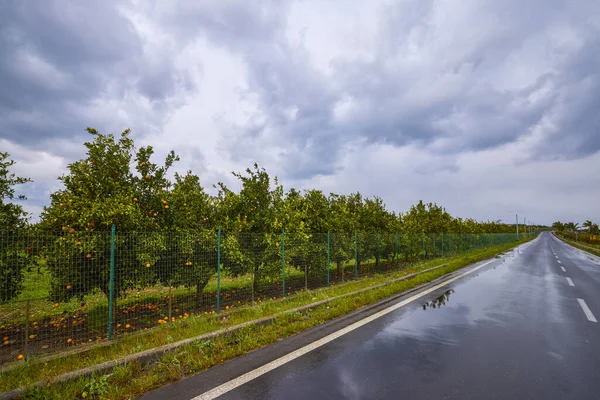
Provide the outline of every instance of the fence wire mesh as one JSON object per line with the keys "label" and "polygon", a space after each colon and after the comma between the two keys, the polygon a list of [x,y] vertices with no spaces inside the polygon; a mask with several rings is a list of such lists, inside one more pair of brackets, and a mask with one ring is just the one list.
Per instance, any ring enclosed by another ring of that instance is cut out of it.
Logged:
{"label": "fence wire mesh", "polygon": [[385,232],[323,232],[238,233],[205,231],[183,232],[70,232],[51,233],[25,229],[17,231],[0,231],[0,335],[3,339],[0,348],[0,365],[15,360],[20,354],[28,357],[61,352],[90,343],[96,343],[134,332],[146,330],[181,319],[218,313],[248,304],[278,299],[300,292],[329,286],[371,275],[395,272],[415,262],[459,254],[492,245],[514,241],[518,236],[514,234],[476,234]]}

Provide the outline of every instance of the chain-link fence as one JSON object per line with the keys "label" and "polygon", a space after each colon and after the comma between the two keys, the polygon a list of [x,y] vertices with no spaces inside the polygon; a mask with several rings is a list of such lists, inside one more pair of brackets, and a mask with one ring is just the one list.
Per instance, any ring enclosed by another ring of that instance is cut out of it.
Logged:
{"label": "chain-link fence", "polygon": [[469,234],[390,232],[313,233],[299,232],[257,233],[235,233],[206,231],[188,232],[118,232],[114,228],[112,232],[70,232],[50,233],[25,230],[0,233],[0,364],[16,360],[21,354],[25,357],[60,352],[78,346],[112,339],[116,336],[143,330],[193,316],[214,314],[250,303],[285,297],[301,291],[330,286],[369,275],[393,272],[421,260],[450,256],[495,244],[506,243],[518,239],[516,234]]}

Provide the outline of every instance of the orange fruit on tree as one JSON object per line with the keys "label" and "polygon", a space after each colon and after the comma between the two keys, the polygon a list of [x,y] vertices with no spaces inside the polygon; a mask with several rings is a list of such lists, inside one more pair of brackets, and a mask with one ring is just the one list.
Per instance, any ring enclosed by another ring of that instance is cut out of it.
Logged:
{"label": "orange fruit on tree", "polygon": [[131,327],[131,325],[130,324],[126,324],[125,328],[128,329],[132,328]]}
{"label": "orange fruit on tree", "polygon": [[88,259],[92,257],[92,254],[88,253],[86,256],[87,259],[88,257]]}
{"label": "orange fruit on tree", "polygon": [[23,360],[24,358],[23,354],[19,354],[17,358],[19,359],[17,360]]}
{"label": "orange fruit on tree", "polygon": [[157,213],[154,213],[153,216],[156,217],[157,215]]}
{"label": "orange fruit on tree", "polygon": [[135,197],[133,199],[134,202],[137,202],[138,199]]}
{"label": "orange fruit on tree", "polygon": [[75,231],[75,228],[71,228],[70,231],[70,233],[75,233],[76,229]]}
{"label": "orange fruit on tree", "polygon": [[68,338],[67,341],[68,344],[70,344],[74,341],[70,338]]}
{"label": "orange fruit on tree", "polygon": [[66,226],[62,226],[62,230],[65,231],[68,229]]}
{"label": "orange fruit on tree", "polygon": [[151,176],[147,175],[146,174],[145,179],[149,180],[147,179],[150,179],[150,177]]}
{"label": "orange fruit on tree", "polygon": [[32,340],[36,337],[36,336],[32,334],[32,335],[29,336],[29,339]]}
{"label": "orange fruit on tree", "polygon": [[149,263],[147,263],[146,266],[146,268],[150,268],[151,264]]}
{"label": "orange fruit on tree", "polygon": [[59,303],[55,303],[54,306],[56,308],[60,307],[59,306]]}
{"label": "orange fruit on tree", "polygon": [[170,207],[167,205],[165,205],[164,208],[167,209]]}
{"label": "orange fruit on tree", "polygon": [[67,290],[71,290],[72,289],[72,285],[71,284],[67,284],[66,287]]}
{"label": "orange fruit on tree", "polygon": [[142,166],[146,166],[146,162],[141,162],[140,165]]}

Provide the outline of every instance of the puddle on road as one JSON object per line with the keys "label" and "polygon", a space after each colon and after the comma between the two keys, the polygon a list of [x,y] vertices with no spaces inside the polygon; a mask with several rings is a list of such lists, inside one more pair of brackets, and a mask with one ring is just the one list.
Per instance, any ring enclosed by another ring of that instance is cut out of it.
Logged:
{"label": "puddle on road", "polygon": [[429,308],[438,309],[446,305],[446,304],[449,300],[450,295],[454,293],[454,289],[449,289],[441,295],[435,299],[429,302],[427,302],[422,306],[423,310],[427,310]]}

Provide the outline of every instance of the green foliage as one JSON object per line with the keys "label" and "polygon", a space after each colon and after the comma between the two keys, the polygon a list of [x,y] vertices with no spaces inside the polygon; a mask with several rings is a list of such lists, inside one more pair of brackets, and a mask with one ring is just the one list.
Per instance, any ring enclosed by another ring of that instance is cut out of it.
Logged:
{"label": "green foliage", "polygon": [[[158,282],[197,287],[201,292],[217,266],[208,264],[207,248],[216,253],[216,234],[202,229],[212,212],[212,201],[201,186],[198,178],[190,173],[184,176],[176,175],[174,186],[168,178],[168,171],[179,158],[172,151],[166,158],[163,167],[152,161],[153,150],[150,145],[136,150],[128,129],[118,139],[111,135],[104,135],[88,127],[93,140],[84,144],[87,149],[87,158],[69,165],[69,173],[60,179],[65,187],[51,195],[51,204],[43,210],[40,226],[45,230],[63,232],[48,242],[45,253],[53,277],[52,300],[63,301],[91,293],[98,288],[108,295],[110,264],[110,230],[113,224],[119,228],[115,241],[116,250],[115,265],[115,293],[119,296],[128,289]],[[193,235],[168,235],[172,231],[183,231],[193,229]],[[124,232],[149,232],[133,235]],[[135,170],[130,169],[135,162]]]}
{"label": "green foliage", "polygon": [[109,380],[107,375],[93,375],[93,376],[85,380],[85,382],[81,392],[81,398],[87,398],[94,399],[108,394],[109,388]]}
{"label": "green foliage", "polygon": [[[39,245],[30,253],[26,237],[3,250],[7,256],[0,260],[4,282],[13,282],[3,291],[2,300],[12,297],[19,291],[19,271],[36,257],[43,257],[52,276],[51,299],[62,302],[98,291],[109,293],[111,226],[116,225],[114,290],[117,297],[132,289],[155,284],[195,288],[198,297],[217,270],[217,229],[221,228],[221,256],[223,273],[232,276],[252,274],[254,293],[260,284],[281,279],[282,234],[285,230],[285,267],[302,270],[306,278],[324,276],[327,260],[327,232],[330,232],[330,257],[339,275],[341,266],[354,259],[356,231],[358,239],[359,262],[375,260],[376,264],[393,261],[399,247],[410,258],[429,255],[440,243],[439,233],[489,233],[514,232],[514,226],[493,222],[479,222],[452,217],[445,209],[434,203],[419,202],[404,215],[388,210],[381,197],[365,198],[359,192],[346,195],[326,194],[319,190],[286,190],[257,163],[243,173],[233,173],[242,186],[238,193],[222,183],[216,184],[217,194],[213,196],[205,191],[198,176],[189,171],[184,174],[170,173],[179,158],[173,151],[169,153],[162,164],[155,161],[152,146],[136,147],[128,129],[117,136],[87,128],[92,140],[85,143],[86,157],[69,165],[67,174],[59,178],[64,187],[50,195],[50,204],[44,208],[38,228],[40,232],[50,232],[40,249]],[[0,190],[3,196],[12,199],[14,195],[13,185],[28,181],[9,174],[8,169],[13,163],[2,153],[0,176]],[[10,222],[8,226],[23,226],[23,219]],[[12,205],[6,216],[21,209]],[[465,241],[461,248],[472,245]]]}
{"label": "green foliage", "polygon": [[23,211],[22,206],[11,202],[16,199],[21,200],[26,200],[25,195],[16,195],[15,186],[31,182],[30,179],[16,176],[11,170],[16,161],[9,159],[10,155],[4,152],[0,152],[0,227],[7,231],[0,233],[1,244],[0,249],[0,301],[6,301],[15,297],[22,291],[23,271],[32,261],[32,250],[28,238],[29,230],[21,229],[27,227],[27,213]]}

